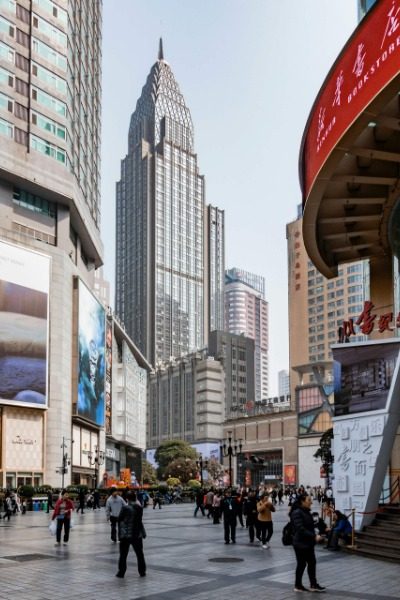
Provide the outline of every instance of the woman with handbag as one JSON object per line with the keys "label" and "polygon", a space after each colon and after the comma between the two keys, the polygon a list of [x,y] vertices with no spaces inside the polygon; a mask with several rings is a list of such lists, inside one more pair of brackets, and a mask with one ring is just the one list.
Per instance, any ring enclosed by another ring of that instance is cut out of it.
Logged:
{"label": "woman with handbag", "polygon": [[64,489],[61,494],[61,497],[57,500],[52,517],[52,520],[57,520],[56,541],[57,539],[56,546],[60,545],[61,541],[61,533],[64,526],[64,535],[63,542],[65,546],[69,540],[69,534],[71,523],[71,515],[74,510],[74,504],[69,498],[68,492]]}

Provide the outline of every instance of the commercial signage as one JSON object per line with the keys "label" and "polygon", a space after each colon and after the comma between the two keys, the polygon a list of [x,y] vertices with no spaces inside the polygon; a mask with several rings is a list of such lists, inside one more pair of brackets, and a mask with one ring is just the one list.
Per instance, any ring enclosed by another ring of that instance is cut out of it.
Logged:
{"label": "commercial signage", "polygon": [[81,280],[78,280],[79,306],[78,336],[79,356],[78,389],[78,394],[76,411],[78,415],[100,426],[104,426],[105,405],[104,401],[105,387],[105,311],[103,307]]}
{"label": "commercial signage", "polygon": [[107,318],[106,323],[106,329],[105,362],[106,366],[105,377],[105,433],[109,435],[112,433],[112,334],[113,330],[112,319]]}
{"label": "commercial signage", "polygon": [[296,465],[284,465],[284,485],[296,485]]}
{"label": "commercial signage", "polygon": [[383,333],[386,331],[392,332],[396,328],[400,328],[400,312],[394,319],[394,314],[390,311],[379,315],[374,312],[375,305],[369,300],[364,302],[363,310],[357,319],[350,318],[343,321],[343,325],[339,329],[339,343],[351,341],[350,340],[351,335],[357,335],[359,334],[368,335],[374,332]]}
{"label": "commercial signage", "polygon": [[0,403],[47,409],[48,395],[48,337],[49,303],[50,257],[2,242],[0,242]]}
{"label": "commercial signage", "polygon": [[349,40],[331,69],[312,108],[303,136],[300,159],[300,174],[304,205],[315,179],[327,158],[342,137],[357,118],[376,97],[400,72],[400,0],[379,0],[362,21]]}

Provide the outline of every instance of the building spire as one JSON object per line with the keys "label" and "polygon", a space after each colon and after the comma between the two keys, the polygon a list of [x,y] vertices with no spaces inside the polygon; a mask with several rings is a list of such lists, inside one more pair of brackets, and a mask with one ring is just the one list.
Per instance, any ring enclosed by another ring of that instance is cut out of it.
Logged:
{"label": "building spire", "polygon": [[159,42],[158,60],[164,60],[163,48],[163,44],[161,36]]}

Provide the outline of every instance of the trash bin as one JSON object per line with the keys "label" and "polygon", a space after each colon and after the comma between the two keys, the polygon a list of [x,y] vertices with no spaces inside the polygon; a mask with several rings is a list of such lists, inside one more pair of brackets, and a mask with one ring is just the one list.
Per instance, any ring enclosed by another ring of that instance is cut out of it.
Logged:
{"label": "trash bin", "polygon": [[38,500],[34,500],[33,503],[33,511],[39,511],[39,502]]}
{"label": "trash bin", "polygon": [[47,512],[47,508],[48,504],[47,500],[43,500],[42,503],[42,510]]}

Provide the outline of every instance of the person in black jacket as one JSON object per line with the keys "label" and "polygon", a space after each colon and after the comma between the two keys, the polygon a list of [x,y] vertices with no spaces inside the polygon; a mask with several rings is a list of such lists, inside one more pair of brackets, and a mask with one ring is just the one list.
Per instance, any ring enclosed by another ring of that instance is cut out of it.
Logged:
{"label": "person in black jacket", "polygon": [[249,533],[249,538],[250,544],[254,542],[255,535],[259,540],[258,521],[257,502],[256,495],[254,490],[250,490],[246,499],[244,503],[243,510],[244,514],[246,517],[246,525],[248,529]]}
{"label": "person in black jacket", "polygon": [[[323,592],[325,588],[319,585],[316,578],[316,559],[314,549],[315,544],[322,540],[321,536],[315,534],[315,526],[311,510],[312,501],[311,497],[305,494],[300,494],[292,508],[290,516],[294,532],[293,539],[293,544],[297,562],[294,591],[297,592],[309,591],[316,592]],[[302,578],[306,565],[310,582],[310,590],[304,587],[302,583]]]}
{"label": "person in black jacket", "polygon": [[125,574],[127,566],[127,558],[131,544],[136,554],[139,575],[142,577],[146,576],[146,565],[143,550],[143,538],[145,534],[142,521],[143,509],[136,501],[136,494],[131,491],[127,495],[127,500],[128,504],[122,507],[118,517],[120,548],[120,552],[118,570],[116,577],[123,578]]}
{"label": "person in black jacket", "polygon": [[221,511],[223,515],[224,529],[224,534],[225,544],[229,544],[231,539],[232,543],[236,543],[236,527],[238,511],[239,506],[237,501],[236,494],[234,496],[230,489],[225,491],[225,495],[221,503]]}

